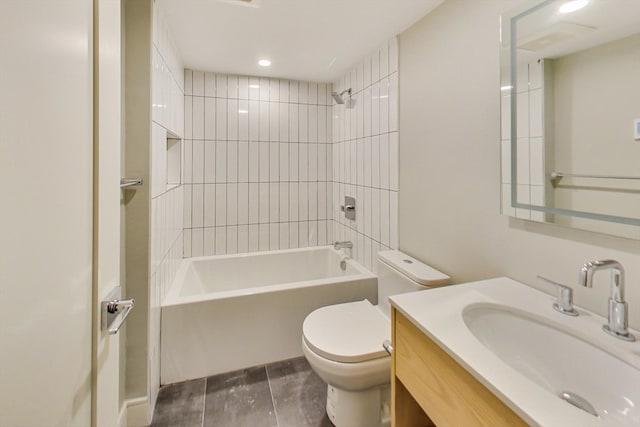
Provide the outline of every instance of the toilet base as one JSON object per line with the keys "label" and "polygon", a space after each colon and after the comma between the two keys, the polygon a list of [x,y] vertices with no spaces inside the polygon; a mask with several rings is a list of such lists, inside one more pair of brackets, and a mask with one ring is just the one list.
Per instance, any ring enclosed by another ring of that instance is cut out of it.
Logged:
{"label": "toilet base", "polygon": [[341,389],[331,385],[327,386],[327,401],[326,408],[327,414],[331,422],[337,427],[390,427],[390,386],[389,384],[372,388],[367,390],[355,391],[349,391]]}

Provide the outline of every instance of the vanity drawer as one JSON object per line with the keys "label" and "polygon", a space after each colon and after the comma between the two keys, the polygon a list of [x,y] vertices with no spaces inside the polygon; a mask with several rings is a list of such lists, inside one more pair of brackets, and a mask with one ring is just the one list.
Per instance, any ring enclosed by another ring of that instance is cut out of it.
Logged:
{"label": "vanity drawer", "polygon": [[[413,398],[436,426],[526,426],[527,424],[421,331],[408,319],[394,308],[393,313],[393,326],[394,350],[393,354],[394,390],[398,392],[394,397],[394,425],[401,427],[395,415],[400,412],[397,408],[406,408],[408,403],[395,400]],[[423,420],[422,422],[413,425],[425,425]],[[408,393],[404,393],[404,387]]]}

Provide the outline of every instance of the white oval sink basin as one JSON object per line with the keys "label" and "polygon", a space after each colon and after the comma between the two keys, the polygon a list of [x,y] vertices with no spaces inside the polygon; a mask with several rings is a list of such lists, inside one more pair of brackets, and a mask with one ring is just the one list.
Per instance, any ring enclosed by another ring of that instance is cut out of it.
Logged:
{"label": "white oval sink basin", "polygon": [[593,406],[597,414],[607,425],[624,426],[640,425],[640,371],[604,350],[570,333],[559,324],[520,310],[501,305],[485,303],[467,305],[462,313],[464,322],[473,335],[488,349],[507,364],[554,395],[559,396],[564,392],[570,392],[584,399]]}

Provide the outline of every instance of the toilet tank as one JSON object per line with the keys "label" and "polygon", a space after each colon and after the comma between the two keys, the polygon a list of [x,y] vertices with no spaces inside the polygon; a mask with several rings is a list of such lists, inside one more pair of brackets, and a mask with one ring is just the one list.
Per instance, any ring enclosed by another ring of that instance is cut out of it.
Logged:
{"label": "toilet tank", "polygon": [[427,289],[434,287],[445,285],[450,283],[450,277],[439,271],[399,251],[393,250],[379,252],[377,261],[378,271],[378,307],[382,310],[385,315],[390,316],[390,304],[388,298],[393,295]]}

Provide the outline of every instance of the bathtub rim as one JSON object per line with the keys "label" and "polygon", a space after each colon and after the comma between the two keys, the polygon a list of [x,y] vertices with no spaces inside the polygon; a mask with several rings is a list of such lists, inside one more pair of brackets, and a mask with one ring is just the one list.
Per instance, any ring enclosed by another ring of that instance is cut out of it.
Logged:
{"label": "bathtub rim", "polygon": [[[276,292],[294,288],[300,288],[318,286],[335,282],[348,283],[365,279],[377,278],[377,276],[352,258],[346,256],[343,252],[334,249],[332,244],[312,247],[232,254],[183,258],[176,274],[161,304],[161,308],[196,303],[205,301],[255,295],[270,292]],[[180,297],[179,293],[190,263],[197,261],[214,259],[219,260],[238,258],[257,257],[276,254],[284,254],[297,252],[320,251],[330,250],[339,257],[343,259],[359,273],[346,276],[334,276],[326,278],[293,282],[225,291],[211,292]]]}

